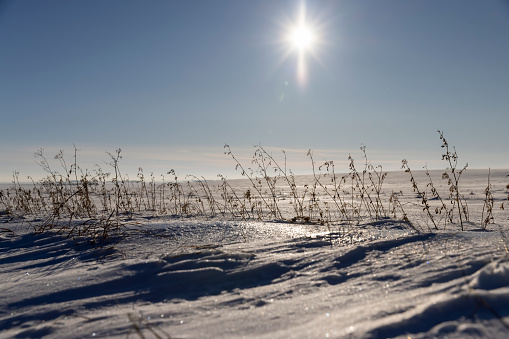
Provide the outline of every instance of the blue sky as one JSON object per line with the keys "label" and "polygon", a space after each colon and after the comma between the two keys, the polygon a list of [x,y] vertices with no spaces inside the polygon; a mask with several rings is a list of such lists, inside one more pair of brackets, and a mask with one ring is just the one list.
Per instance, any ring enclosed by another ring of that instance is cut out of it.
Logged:
{"label": "blue sky", "polygon": [[[62,148],[72,161],[73,144],[79,149],[78,155],[84,167],[108,162],[106,152],[122,148],[126,173],[136,173],[139,166],[158,175],[174,168],[182,175],[189,173],[214,177],[217,172],[233,176],[234,163],[223,154],[223,145],[227,142],[240,157],[248,159],[253,145],[261,144],[280,156],[280,149],[286,149],[297,172],[309,169],[305,156],[308,148],[314,149],[316,160],[346,161],[350,152],[360,161],[358,148],[365,144],[373,164],[383,164],[386,169],[399,169],[400,159],[407,158],[418,167],[426,163],[431,167],[444,168],[437,129],[443,130],[450,144],[455,145],[462,161],[478,168],[509,168],[509,2],[492,0],[368,1],[361,0],[329,1],[101,1],[28,0],[1,2],[0,9],[0,109],[2,119],[0,139],[0,181],[8,181],[15,169],[24,177],[42,174],[34,161],[33,152],[42,147],[50,158]],[[297,70],[298,54],[283,37],[296,21],[301,7],[305,5],[307,22],[319,39],[306,57],[307,81],[299,81]]]}

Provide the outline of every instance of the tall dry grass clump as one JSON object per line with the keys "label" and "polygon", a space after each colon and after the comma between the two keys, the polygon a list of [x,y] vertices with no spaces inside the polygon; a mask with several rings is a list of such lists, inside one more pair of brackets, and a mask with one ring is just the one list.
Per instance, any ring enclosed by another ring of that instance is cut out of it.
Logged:
{"label": "tall dry grass clump", "polygon": [[[121,170],[122,153],[120,149],[108,154],[109,160],[105,170],[97,165],[90,171],[78,165],[78,151],[75,146],[72,161],[68,162],[61,150],[53,158],[56,170],[41,149],[35,153],[36,161],[47,175],[36,183],[32,178],[30,185],[21,184],[17,171],[13,176],[12,187],[0,192],[0,213],[13,219],[22,216],[28,220],[36,233],[55,232],[76,240],[85,239],[94,243],[123,236],[125,230],[139,215],[150,216],[168,215],[177,217],[200,216],[209,218],[220,217],[239,220],[279,221],[325,225],[332,231],[332,227],[350,227],[361,223],[389,218],[401,219],[414,229],[420,229],[406,211],[419,204],[431,225],[428,231],[446,229],[448,225],[457,225],[462,231],[469,220],[468,204],[460,189],[460,179],[467,167],[458,168],[458,155],[454,147],[450,147],[442,132],[438,130],[443,150],[442,159],[448,168],[441,174],[448,191],[439,190],[428,169],[424,167],[427,180],[424,184],[419,184],[407,160],[402,160],[402,167],[410,176],[411,189],[417,194],[417,201],[411,200],[402,193],[383,189],[387,174],[381,166],[373,166],[368,159],[365,145],[361,147],[362,161],[360,166],[348,155],[348,171],[340,174],[333,161],[316,162],[311,149],[307,154],[310,164],[311,179],[305,182],[287,167],[287,156],[283,150],[279,159],[260,145],[256,146],[249,165],[238,160],[229,145],[225,145],[225,154],[232,159],[236,169],[248,184],[240,187],[220,174],[218,180],[208,181],[203,177],[191,175],[180,178],[173,169],[156,179],[153,173],[146,175],[141,167],[133,180]],[[489,175],[480,227],[486,229],[494,221],[492,188]]]}
{"label": "tall dry grass clump", "polygon": [[[388,173],[384,173],[381,166],[374,166],[369,163],[364,145],[361,149],[365,159],[363,171],[357,170],[353,158],[349,155],[349,174],[337,174],[333,160],[317,165],[310,149],[307,154],[312,172],[312,181],[298,184],[294,173],[287,168],[286,153],[282,152],[284,157],[283,162],[279,161],[262,146],[256,146],[251,163],[252,167],[246,167],[237,160],[230,147],[226,145],[226,153],[236,162],[236,168],[249,182],[251,187],[241,196],[248,197],[247,201],[238,201],[248,217],[262,220],[271,219],[277,219],[295,222],[315,223],[325,225],[345,222],[352,223],[367,219],[377,220],[389,216],[383,204],[381,195],[383,182]],[[290,209],[281,207],[286,201],[290,205]]]}
{"label": "tall dry grass clump", "polygon": [[[455,147],[450,148],[449,144],[445,138],[442,131],[438,130],[442,144],[443,151],[441,159],[446,162],[447,169],[442,173],[442,180],[446,182],[448,197],[443,197],[439,192],[429,172],[427,166],[424,167],[428,181],[425,185],[426,189],[420,189],[414,176],[410,168],[407,160],[402,160],[402,168],[410,175],[410,179],[413,189],[421,200],[421,205],[426,212],[435,229],[439,229],[438,224],[442,222],[445,230],[448,223],[451,224],[458,222],[461,230],[464,230],[465,223],[469,221],[469,213],[467,201],[465,197],[460,191],[460,179],[462,175],[467,169],[468,163],[461,168],[458,167],[458,156]],[[485,207],[487,206],[490,195],[486,193]],[[431,206],[430,200],[439,202]]]}

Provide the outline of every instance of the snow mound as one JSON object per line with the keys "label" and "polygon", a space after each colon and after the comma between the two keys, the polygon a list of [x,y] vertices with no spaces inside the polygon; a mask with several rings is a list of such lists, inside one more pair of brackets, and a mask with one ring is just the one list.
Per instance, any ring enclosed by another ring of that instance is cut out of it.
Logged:
{"label": "snow mound", "polygon": [[470,287],[474,289],[481,290],[492,290],[502,288],[509,288],[509,255],[507,255],[493,262],[486,266],[475,275],[470,283]]}

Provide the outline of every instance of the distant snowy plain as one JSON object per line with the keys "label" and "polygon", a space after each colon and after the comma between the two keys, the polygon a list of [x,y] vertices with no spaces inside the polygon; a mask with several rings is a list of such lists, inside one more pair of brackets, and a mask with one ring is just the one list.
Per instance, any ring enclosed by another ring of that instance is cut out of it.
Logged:
{"label": "distant snowy plain", "polygon": [[[504,209],[499,208],[507,199],[507,171],[492,171],[491,180],[494,199],[494,223],[488,224],[487,231],[481,230],[480,221],[487,182],[487,171],[467,170],[461,182],[471,217],[461,232],[458,225],[448,225],[446,229],[430,231],[430,222],[410,184],[407,172],[390,172],[384,186],[385,192],[399,192],[413,227],[407,222],[391,217],[326,226],[277,220],[265,222],[209,218],[138,215],[130,225],[129,236],[111,248],[107,245],[99,248],[84,244],[77,245],[70,239],[49,233],[33,235],[28,221],[20,218],[12,220],[6,215],[0,215],[0,225],[15,232],[4,232],[0,240],[0,338],[393,338],[509,338],[509,205]],[[424,173],[418,173],[420,180],[425,183]],[[311,177],[298,177],[303,183]]]}

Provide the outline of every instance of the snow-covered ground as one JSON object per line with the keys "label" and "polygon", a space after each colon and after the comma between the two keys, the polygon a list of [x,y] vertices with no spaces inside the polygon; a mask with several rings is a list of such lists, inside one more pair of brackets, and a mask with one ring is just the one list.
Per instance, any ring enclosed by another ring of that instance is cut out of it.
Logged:
{"label": "snow-covered ground", "polygon": [[[449,225],[446,230],[429,232],[430,223],[410,185],[407,173],[389,173],[385,187],[387,191],[398,192],[413,225],[392,217],[335,225],[330,229],[326,226],[278,221],[235,221],[218,218],[181,218],[166,216],[139,216],[129,227],[128,236],[112,248],[105,246],[97,248],[49,233],[33,235],[27,221],[0,215],[1,226],[14,232],[2,232],[0,243],[0,338],[385,338],[391,337],[410,338],[509,338],[509,205],[504,209],[499,208],[507,198],[506,171],[492,171],[495,224],[488,224],[488,232],[479,229],[487,182],[487,171],[471,171],[472,175],[463,177],[461,190],[466,196],[471,218],[462,232],[457,225]],[[418,176],[425,187],[425,175],[421,172]]]}

